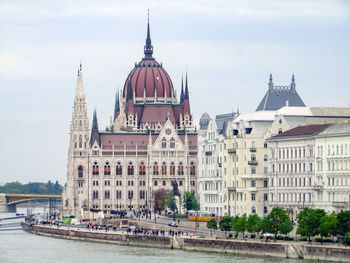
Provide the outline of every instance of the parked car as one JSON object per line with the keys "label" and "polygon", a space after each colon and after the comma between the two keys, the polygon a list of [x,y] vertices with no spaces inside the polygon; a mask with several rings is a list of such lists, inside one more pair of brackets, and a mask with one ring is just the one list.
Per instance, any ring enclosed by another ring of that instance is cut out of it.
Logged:
{"label": "parked car", "polygon": [[173,220],[167,225],[173,227],[177,227],[179,226],[175,223],[177,222]]}

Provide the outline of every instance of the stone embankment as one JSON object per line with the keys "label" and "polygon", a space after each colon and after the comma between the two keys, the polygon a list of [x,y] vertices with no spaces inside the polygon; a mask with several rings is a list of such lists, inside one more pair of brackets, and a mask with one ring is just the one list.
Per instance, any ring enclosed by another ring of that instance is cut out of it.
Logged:
{"label": "stone embankment", "polygon": [[109,243],[123,245],[163,248],[168,249],[179,249],[191,251],[210,252],[223,253],[239,255],[248,255],[260,257],[262,256],[286,258],[293,258],[340,262],[350,262],[350,248],[332,245],[321,245],[290,242],[269,242],[236,240],[216,239],[212,238],[188,237],[157,236],[149,235],[136,235],[117,232],[91,231],[83,229],[49,226],[31,225],[24,223],[23,225],[24,229],[34,234],[74,240]]}

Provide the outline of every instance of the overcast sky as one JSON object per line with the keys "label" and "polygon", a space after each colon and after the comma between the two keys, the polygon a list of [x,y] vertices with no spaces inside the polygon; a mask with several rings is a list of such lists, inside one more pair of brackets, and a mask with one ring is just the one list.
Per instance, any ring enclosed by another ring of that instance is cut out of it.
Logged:
{"label": "overcast sky", "polygon": [[230,112],[239,106],[240,111],[245,113],[254,111],[267,90],[268,77],[272,72],[275,85],[289,85],[294,72],[298,91],[307,106],[327,106],[348,107],[350,102],[350,1],[323,0],[243,1],[213,1],[167,0],[151,1],[80,1],[62,0],[58,1],[2,0],[0,6],[0,129],[1,164],[0,183],[18,180],[22,182],[56,180],[63,184],[66,180],[66,170],[69,133],[78,64],[82,59],[84,84],[90,121],[93,109],[97,108],[99,127],[105,128],[113,111],[115,91],[122,87],[129,72],[143,56],[143,48],[146,35],[147,9],[150,9],[151,38],[154,48],[154,56],[168,72],[178,93],[182,74],[188,71],[191,109],[195,118],[199,119],[203,112],[208,112],[213,117],[217,114]]}

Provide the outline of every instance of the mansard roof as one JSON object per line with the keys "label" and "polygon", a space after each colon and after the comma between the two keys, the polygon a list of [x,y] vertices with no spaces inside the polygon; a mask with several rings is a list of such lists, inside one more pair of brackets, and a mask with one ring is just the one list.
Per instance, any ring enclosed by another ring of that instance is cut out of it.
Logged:
{"label": "mansard roof", "polygon": [[256,111],[271,110],[275,111],[285,106],[298,107],[305,107],[305,105],[295,88],[296,85],[294,81],[294,74],[292,78],[292,82],[290,86],[275,86],[272,81],[272,76],[270,76],[269,88],[256,110]]}
{"label": "mansard roof", "polygon": [[233,112],[232,113],[217,115],[215,119],[215,120],[217,127],[217,132],[226,136],[226,129],[228,124],[233,121],[233,120],[237,115],[237,113]]}

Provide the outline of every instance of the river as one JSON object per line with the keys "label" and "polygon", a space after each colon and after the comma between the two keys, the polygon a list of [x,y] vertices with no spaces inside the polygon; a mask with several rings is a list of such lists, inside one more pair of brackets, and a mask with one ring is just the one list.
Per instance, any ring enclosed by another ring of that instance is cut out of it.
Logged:
{"label": "river", "polygon": [[[299,260],[276,259],[270,258],[258,258],[243,256],[238,256],[213,253],[201,253],[178,250],[154,249],[138,247],[124,246],[96,243],[59,239],[34,235],[21,230],[5,231],[0,232],[0,263],[11,263],[24,262],[29,263],[33,262],[38,263],[71,263],[96,263],[121,262],[119,263],[139,262],[146,263],[150,262],[154,263],[159,262],[203,263],[216,262],[224,263],[229,262],[252,263],[275,262],[293,263],[300,262]],[[8,217],[16,214],[0,214],[0,218]]]}

